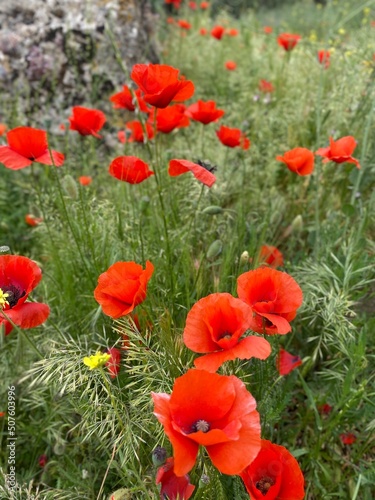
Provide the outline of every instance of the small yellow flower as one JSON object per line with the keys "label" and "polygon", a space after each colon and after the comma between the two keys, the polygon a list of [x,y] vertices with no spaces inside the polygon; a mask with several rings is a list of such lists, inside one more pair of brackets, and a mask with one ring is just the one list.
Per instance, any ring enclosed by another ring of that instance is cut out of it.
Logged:
{"label": "small yellow flower", "polygon": [[10,304],[9,303],[7,300],[7,299],[9,296],[9,294],[5,292],[5,294],[1,288],[0,289],[0,309],[5,309],[5,306]]}
{"label": "small yellow flower", "polygon": [[89,367],[91,371],[92,370],[101,367],[106,364],[106,362],[110,359],[110,355],[106,353],[102,353],[101,351],[97,351],[95,354],[88,357],[84,357],[83,361],[85,365]]}
{"label": "small yellow flower", "polygon": [[363,12],[365,16],[368,16],[370,14],[371,10],[369,7],[367,7],[363,9]]}
{"label": "small yellow flower", "polygon": [[344,35],[346,32],[347,31],[343,28],[340,28],[338,31],[338,32],[340,35]]}
{"label": "small yellow flower", "polygon": [[317,35],[315,31],[313,30],[310,32],[309,39],[312,42],[316,42],[317,40]]}

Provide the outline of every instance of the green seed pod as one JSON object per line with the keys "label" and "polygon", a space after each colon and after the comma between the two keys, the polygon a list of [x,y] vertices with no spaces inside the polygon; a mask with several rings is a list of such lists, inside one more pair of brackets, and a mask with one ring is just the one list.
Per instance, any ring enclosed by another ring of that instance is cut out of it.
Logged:
{"label": "green seed pod", "polygon": [[212,205],[211,205],[202,210],[201,214],[211,215],[215,215],[219,214],[223,212],[223,210],[220,206]]}
{"label": "green seed pod", "polygon": [[72,176],[68,174],[62,180],[62,186],[67,195],[74,200],[78,200],[78,186],[76,182]]}
{"label": "green seed pod", "polygon": [[209,247],[206,255],[208,259],[213,259],[219,255],[222,251],[223,244],[222,244],[221,240],[215,240]]}

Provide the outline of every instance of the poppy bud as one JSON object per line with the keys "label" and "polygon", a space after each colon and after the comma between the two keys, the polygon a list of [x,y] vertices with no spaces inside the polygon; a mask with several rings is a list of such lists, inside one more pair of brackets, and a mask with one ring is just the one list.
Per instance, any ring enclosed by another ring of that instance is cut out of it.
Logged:
{"label": "poppy bud", "polygon": [[247,263],[248,263],[249,259],[249,255],[248,251],[244,251],[244,253],[243,251],[240,257],[240,264],[243,265]]}
{"label": "poppy bud", "polygon": [[303,219],[301,215],[300,214],[296,216],[291,225],[293,231],[298,232],[302,231],[303,227]]}
{"label": "poppy bud", "polygon": [[220,206],[212,205],[211,205],[202,210],[202,214],[213,215],[219,214],[223,212],[223,210]]}
{"label": "poppy bud", "polygon": [[64,177],[62,181],[62,185],[64,190],[73,200],[77,200],[78,198],[78,187],[76,182],[72,176],[68,174]]}
{"label": "poppy bud", "polygon": [[152,454],[152,459],[154,466],[158,467],[162,465],[166,462],[167,457],[167,453],[166,449],[158,445],[153,451]]}
{"label": "poppy bud", "polygon": [[207,252],[207,258],[209,259],[213,259],[219,255],[221,253],[223,245],[221,241],[222,240],[215,240],[210,246]]}

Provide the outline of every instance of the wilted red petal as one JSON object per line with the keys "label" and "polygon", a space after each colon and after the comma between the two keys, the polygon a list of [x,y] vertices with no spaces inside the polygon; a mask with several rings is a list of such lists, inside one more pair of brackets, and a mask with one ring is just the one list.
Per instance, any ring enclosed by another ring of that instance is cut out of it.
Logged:
{"label": "wilted red petal", "polygon": [[169,168],[168,173],[172,176],[178,176],[189,171],[191,171],[196,179],[209,187],[211,187],[215,183],[216,179],[215,175],[213,174],[205,168],[199,165],[194,163],[187,160],[179,159],[174,159],[169,162]]}
{"label": "wilted red petal", "polygon": [[276,364],[279,374],[283,376],[289,374],[293,370],[302,364],[302,360],[299,356],[293,355],[282,348],[280,348],[276,362]]}

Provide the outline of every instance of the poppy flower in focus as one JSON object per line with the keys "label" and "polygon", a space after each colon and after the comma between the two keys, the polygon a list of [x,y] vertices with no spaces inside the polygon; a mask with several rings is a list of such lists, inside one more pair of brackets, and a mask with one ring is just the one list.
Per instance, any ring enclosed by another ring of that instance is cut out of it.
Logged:
{"label": "poppy flower in focus", "polygon": [[218,25],[214,27],[213,27],[211,31],[211,36],[217,39],[217,40],[221,40],[223,36],[225,33],[225,28],[222,26]]}
{"label": "poppy flower in focus", "polygon": [[136,306],[146,299],[147,284],[153,273],[154,267],[150,261],[146,261],[146,266],[144,270],[141,265],[132,261],[130,262],[118,262],[109,267],[107,271],[101,274],[98,279],[98,284],[94,291],[95,300],[102,306],[103,313],[115,319],[126,315],[133,311]]}
{"label": "poppy flower in focus", "polygon": [[190,483],[189,476],[186,474],[178,477],[174,472],[174,457],[166,458],[166,463],[157,470],[155,484],[161,484],[160,497],[161,500],[168,498],[170,500],[187,500],[192,496],[195,486]]}
{"label": "poppy flower in focus", "polygon": [[181,19],[177,21],[177,23],[181,29],[189,30],[191,29],[191,25],[187,20]]}
{"label": "poppy flower in focus", "polygon": [[[174,129],[186,127],[190,125],[190,120],[185,114],[186,106],[182,104],[177,104],[161,109],[157,109],[156,113],[156,117],[157,131],[167,134],[173,131]],[[154,121],[154,116],[150,115],[149,122],[152,125]]]}
{"label": "poppy flower in focus", "polygon": [[121,364],[121,351],[117,348],[113,347],[108,349],[108,355],[109,353],[110,357],[108,360],[105,365],[107,368],[111,378],[115,378],[118,374],[120,370]]}
{"label": "poppy flower in focus", "polygon": [[155,173],[150,170],[148,164],[139,158],[134,156],[121,156],[114,159],[111,163],[109,167],[109,171],[110,175],[121,181],[126,182],[130,184],[138,184],[142,182]]}
{"label": "poppy flower in focus", "polygon": [[252,500],[303,500],[305,495],[304,490],[304,478],[298,463],[291,453],[285,447],[274,444],[267,440],[261,440],[261,450],[255,459],[240,475],[249,494]]}
{"label": "poppy flower in focus", "polygon": [[0,255],[0,330],[3,325],[7,336],[14,328],[7,318],[22,329],[34,328],[45,322],[49,315],[50,309],[48,305],[42,303],[32,302],[26,302],[29,294],[39,283],[42,277],[42,272],[38,265],[33,261],[24,256],[10,255]]}
{"label": "poppy flower in focus", "polygon": [[[143,143],[145,142],[144,129],[141,122],[136,120],[125,123],[125,131],[118,131],[118,137],[119,141],[123,143],[129,143],[136,142]],[[150,124],[146,122],[145,125],[147,137],[148,139],[152,139],[154,136],[154,129]]]}
{"label": "poppy flower in focus", "polygon": [[357,142],[354,137],[350,136],[346,136],[336,141],[334,141],[332,137],[329,138],[330,146],[326,148],[321,148],[316,151],[316,155],[324,157],[323,163],[326,163],[330,161],[333,161],[340,164],[345,162],[355,164],[358,169],[360,169],[359,161],[351,156],[357,146]]}
{"label": "poppy flower in focus", "polygon": [[340,438],[341,442],[345,445],[351,445],[355,443],[357,439],[356,435],[350,432],[346,432],[348,433],[344,433],[340,434]]}
{"label": "poppy flower in focus", "polygon": [[32,164],[32,162],[36,162],[47,165],[53,165],[57,167],[61,166],[64,162],[64,155],[56,151],[48,149],[47,135],[46,131],[29,127],[18,127],[11,130],[6,134],[8,145],[0,146],[0,163],[3,163],[5,167],[14,170],[21,169]]}
{"label": "poppy flower in focus", "polygon": [[226,31],[226,32],[229,36],[234,37],[238,36],[239,32],[238,30],[234,28],[231,28]]}
{"label": "poppy flower in focus", "polygon": [[301,176],[309,175],[313,172],[314,168],[314,154],[310,150],[301,147],[297,147],[287,152],[282,156],[277,156],[276,160],[280,161],[286,164],[287,168],[291,171]]}
{"label": "poppy flower in focus", "polygon": [[288,374],[303,363],[301,359],[298,355],[293,355],[282,348],[280,348],[276,361],[276,366],[279,374],[283,376]]}
{"label": "poppy flower in focus", "polygon": [[237,284],[237,289],[238,297],[245,302],[250,305],[253,310],[254,318],[256,325],[253,330],[259,333],[274,334],[285,334],[291,331],[291,325],[288,323],[295,318],[297,309],[301,306],[303,298],[302,291],[294,279],[286,273],[267,267],[262,267],[242,274],[238,277]]}
{"label": "poppy flower in focus", "polygon": [[148,64],[137,64],[132,67],[131,78],[145,94],[143,98],[147,103],[159,108],[164,108],[168,106],[172,100],[179,102],[189,99],[194,93],[194,86],[191,81],[183,79],[178,79],[179,70],[168,65]]}
{"label": "poppy flower in focus", "polygon": [[249,149],[250,145],[250,141],[240,129],[227,127],[222,125],[219,130],[215,132],[217,136],[222,144],[228,147],[232,148],[236,147],[240,147],[244,150]]}
{"label": "poppy flower in focus", "polygon": [[330,64],[330,51],[328,50],[319,50],[317,54],[317,57],[320,64],[324,65],[325,68],[328,68]]}
{"label": "poppy flower in focus", "polygon": [[220,109],[216,108],[216,101],[206,101],[198,100],[197,102],[191,105],[186,109],[185,114],[190,118],[196,121],[198,121],[204,124],[209,124],[209,123],[218,121],[225,113],[225,111]]}
{"label": "poppy flower in focus", "polygon": [[232,71],[236,69],[237,67],[237,66],[236,62],[232,61],[233,60],[229,60],[225,62],[225,66],[227,70]]}
{"label": "poppy flower in focus", "polygon": [[204,356],[197,358],[194,362],[195,366],[199,369],[215,372],[225,361],[237,359],[249,359],[253,357],[260,359],[266,359],[271,351],[270,345],[263,337],[253,336],[241,338],[246,331],[252,328],[253,320],[252,310],[247,304],[227,293],[215,293],[201,299],[193,305],[186,318],[186,324],[183,334],[183,339],[186,346],[193,351],[199,353],[209,353]]}
{"label": "poppy flower in focus", "polygon": [[92,182],[92,177],[90,176],[80,176],[78,179],[79,183],[83,186],[86,186],[91,184]]}
{"label": "poppy flower in focus", "polygon": [[205,168],[205,167],[183,159],[174,159],[169,162],[169,167],[168,171],[169,175],[173,177],[178,176],[190,171],[192,172],[195,178],[204,184],[210,187],[215,183],[216,179],[215,175]]}
{"label": "poppy flower in focus", "polygon": [[43,218],[37,217],[36,217],[32,214],[26,214],[25,217],[25,223],[30,226],[33,227],[34,227],[40,224],[43,220]]}
{"label": "poppy flower in focus", "polygon": [[266,93],[271,93],[275,91],[274,87],[271,82],[267,81],[268,80],[261,79],[258,86],[260,91]]}
{"label": "poppy flower in focus", "polygon": [[275,268],[284,265],[283,255],[276,247],[269,245],[264,245],[260,248],[258,260],[260,264],[267,263],[270,267]]}
{"label": "poppy flower in focus", "polygon": [[203,370],[191,369],[175,380],[171,396],[164,393],[152,393],[154,404],[154,414],[163,426],[166,434],[172,443],[174,460],[174,473],[178,476],[182,476],[190,471],[194,466],[200,445],[204,446],[214,465],[220,472],[231,475],[238,474],[251,463],[256,456],[260,448],[260,421],[255,399],[247,390],[245,384],[235,376],[225,376]]}
{"label": "poppy flower in focus", "polygon": [[264,26],[263,29],[264,33],[267,34],[271,34],[273,32],[273,28],[270,26]]}
{"label": "poppy flower in focus", "polygon": [[297,34],[285,33],[283,33],[278,36],[277,41],[280,46],[284,48],[285,51],[291,51],[297,44],[301,38],[301,36]]}
{"label": "poppy flower in focus", "polygon": [[6,124],[2,123],[0,123],[0,136],[3,136],[5,133],[7,129],[7,128]]}
{"label": "poppy flower in focus", "polygon": [[79,106],[72,107],[72,115],[69,119],[70,123],[70,130],[74,130],[78,132],[82,136],[92,135],[97,138],[102,138],[98,133],[101,129],[106,121],[105,115],[102,111],[95,109],[91,109]]}

